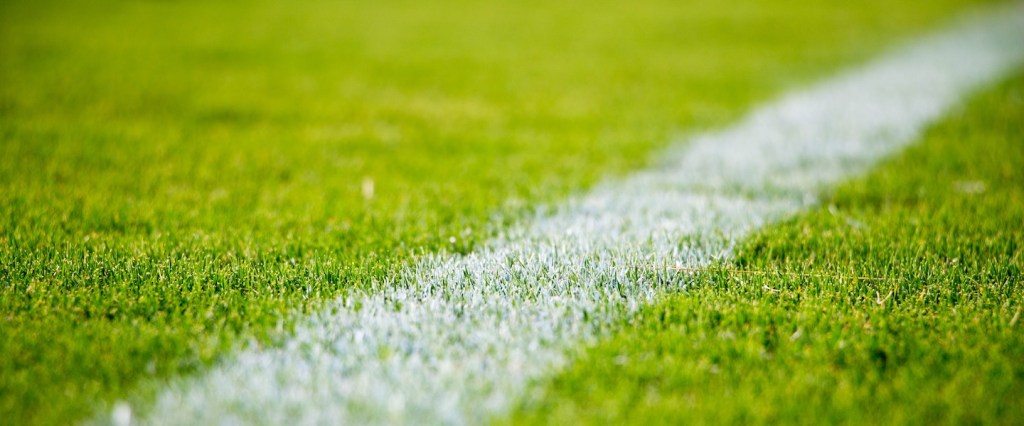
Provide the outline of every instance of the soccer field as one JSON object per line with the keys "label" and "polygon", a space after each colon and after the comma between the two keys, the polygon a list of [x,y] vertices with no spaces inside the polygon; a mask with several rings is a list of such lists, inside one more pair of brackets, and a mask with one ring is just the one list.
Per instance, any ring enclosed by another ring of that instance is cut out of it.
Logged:
{"label": "soccer field", "polygon": [[[1022,9],[950,0],[893,4],[869,1],[838,7],[806,1],[768,2],[515,3],[473,2],[278,3],[184,2],[1,5],[0,24],[0,210],[0,410],[17,424],[60,424],[87,419],[162,423],[229,422],[594,422],[1013,422],[1021,419],[1024,342],[1017,324],[1022,303],[1024,80],[995,81],[1020,61],[1019,31],[993,29],[994,48],[982,31],[957,33],[976,45],[941,73],[934,91],[909,90],[905,109],[899,91],[918,76],[885,81],[886,69],[919,62],[894,48],[978,13],[1012,27]],[[833,152],[808,139],[804,161],[757,167],[790,158],[778,144],[759,157],[741,151],[688,164],[686,153],[729,145],[694,136],[743,126],[745,113],[792,93],[884,54],[874,90],[893,112],[856,117],[807,114],[866,135]],[[660,206],[670,212],[644,223],[669,230],[647,241],[620,239],[599,224],[542,252],[529,243],[593,218],[621,219],[647,205],[643,175],[656,177],[674,158],[708,173],[685,172],[686,192]],[[487,293],[502,280],[468,274],[503,247],[523,263],[510,287]],[[743,193],[735,208],[688,201],[693,195],[719,197],[724,189]],[[729,184],[741,153],[748,157],[755,184]],[[794,187],[782,170],[826,177]],[[911,142],[915,146],[859,178],[871,164]],[[959,102],[981,83],[992,87],[968,104]],[[679,223],[672,210],[691,209],[695,223]],[[425,306],[434,282],[442,304]],[[864,138],[887,144],[854,152]],[[696,272],[661,268],[695,261]],[[785,195],[766,204],[756,191]],[[892,128],[885,118],[913,123]],[[630,246],[605,250],[609,241]],[[689,226],[700,233],[671,233]]]}

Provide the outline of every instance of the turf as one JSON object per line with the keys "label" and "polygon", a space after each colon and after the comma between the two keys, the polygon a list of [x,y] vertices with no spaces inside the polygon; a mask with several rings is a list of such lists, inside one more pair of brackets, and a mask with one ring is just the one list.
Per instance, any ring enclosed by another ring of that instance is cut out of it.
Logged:
{"label": "turf", "polygon": [[582,352],[573,367],[546,384],[546,388],[523,404],[511,423],[591,423],[608,424],[695,423],[1016,424],[1024,417],[1024,335],[1020,334],[1024,293],[1024,159],[1024,74],[987,92],[931,129],[920,143],[871,173],[836,190],[822,207],[758,233],[738,249],[736,261],[697,274],[689,287],[629,320],[615,336]]}
{"label": "turf", "polygon": [[0,410],[16,423],[63,423],[88,415],[98,402],[130,394],[140,380],[192,372],[252,338],[269,345],[287,332],[290,316],[351,288],[382,280],[415,254],[429,251],[467,252],[493,229],[533,207],[641,165],[675,133],[725,124],[755,102],[869,56],[893,41],[929,27],[973,2],[950,0],[923,2],[864,1],[838,9],[809,1],[739,2],[726,8],[716,2],[574,3],[375,2],[366,4],[189,2],[91,3],[5,2],[0,6],[0,361]]}

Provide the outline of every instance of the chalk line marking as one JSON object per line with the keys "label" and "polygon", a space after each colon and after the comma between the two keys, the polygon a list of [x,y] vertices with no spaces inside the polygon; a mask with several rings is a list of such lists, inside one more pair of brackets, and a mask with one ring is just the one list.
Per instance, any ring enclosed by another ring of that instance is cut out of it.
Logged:
{"label": "chalk line marking", "polygon": [[1007,73],[1024,58],[1024,9],[1017,5],[970,18],[947,30],[898,49],[872,63],[762,107],[731,128],[693,138],[668,152],[658,166],[627,178],[598,185],[592,191],[503,234],[468,256],[440,254],[423,257],[403,272],[398,280],[373,291],[336,300],[329,308],[302,320],[296,331],[282,348],[243,350],[199,377],[174,379],[158,397],[142,423],[165,424],[200,424],[479,423],[507,411],[533,381],[564,367],[570,349],[597,338],[615,321],[656,298],[669,284],[658,273],[630,267],[639,264],[673,264],[698,267],[729,255],[734,244],[758,228],[810,206],[821,190],[866,169],[881,158],[912,142],[927,124],[956,104],[962,95]]}

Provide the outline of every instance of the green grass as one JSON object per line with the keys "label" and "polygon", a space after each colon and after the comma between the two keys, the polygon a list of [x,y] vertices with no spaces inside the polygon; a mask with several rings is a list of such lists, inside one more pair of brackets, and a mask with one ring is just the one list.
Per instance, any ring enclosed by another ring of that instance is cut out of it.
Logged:
{"label": "green grass", "polygon": [[[1024,74],[984,94],[931,129],[921,142],[867,176],[842,186],[820,208],[760,232],[740,247],[736,261],[699,275],[691,287],[631,318],[615,336],[582,352],[572,368],[552,380],[512,418],[514,423],[591,423],[610,424],[691,423],[1018,424],[1024,416],[1024,211]],[[735,270],[769,272],[761,276]],[[856,276],[883,278],[877,282]]]}
{"label": "green grass", "polygon": [[[289,318],[349,289],[381,280],[417,253],[441,250],[463,252],[532,206],[557,200],[598,180],[640,167],[676,133],[726,124],[755,102],[870,56],[891,42],[927,29],[975,1],[963,0],[905,2],[865,1],[839,7],[808,0],[719,2],[704,0],[687,3],[652,1],[619,5],[613,2],[220,2],[3,2],[0,6],[0,410],[14,424],[54,424],[88,416],[98,403],[136,392],[139,382],[196,371],[251,338],[270,345],[288,329]],[[365,198],[362,187],[372,180],[374,196]]]}

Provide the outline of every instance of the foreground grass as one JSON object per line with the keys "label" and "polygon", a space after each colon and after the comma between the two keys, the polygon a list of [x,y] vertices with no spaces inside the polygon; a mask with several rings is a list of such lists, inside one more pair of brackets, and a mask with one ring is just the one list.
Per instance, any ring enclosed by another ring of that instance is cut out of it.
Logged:
{"label": "foreground grass", "polygon": [[[931,129],[922,142],[868,176],[839,188],[825,206],[764,231],[740,247],[735,264],[698,276],[690,288],[638,314],[614,337],[586,351],[571,370],[552,380],[541,396],[526,404],[514,423],[752,423],[976,423],[1015,424],[1024,419],[1024,324],[1024,155],[1024,79],[1022,75],[974,100],[967,108]],[[764,276],[736,270],[769,272]]]}
{"label": "foreground grass", "polygon": [[723,124],[760,99],[865,57],[898,38],[930,26],[971,1],[886,2],[864,1],[837,9],[811,0],[777,2],[693,2],[682,7],[675,1],[558,3],[366,2],[359,4],[272,2],[4,2],[0,7],[0,312],[0,411],[13,423],[63,423],[90,413],[97,401],[126,395],[140,379],[192,372],[249,339],[270,343],[288,329],[288,314],[315,307],[317,302],[381,279],[419,251],[468,251],[496,223],[514,218],[530,206],[557,199],[598,179],[640,166],[677,131]]}

